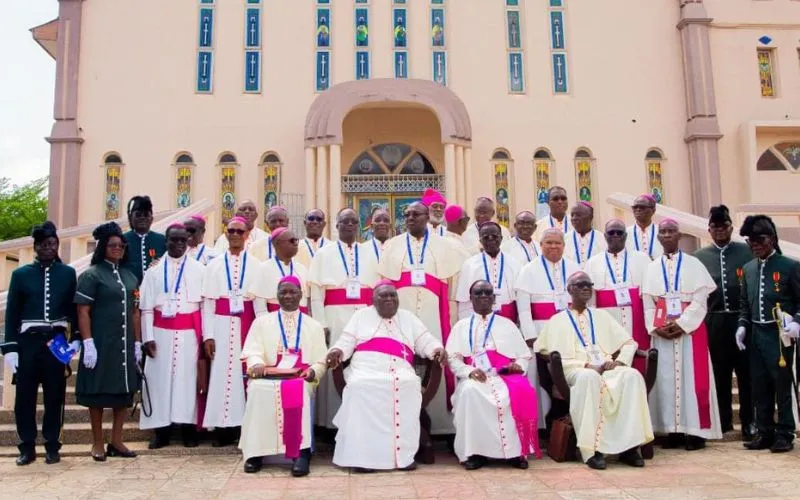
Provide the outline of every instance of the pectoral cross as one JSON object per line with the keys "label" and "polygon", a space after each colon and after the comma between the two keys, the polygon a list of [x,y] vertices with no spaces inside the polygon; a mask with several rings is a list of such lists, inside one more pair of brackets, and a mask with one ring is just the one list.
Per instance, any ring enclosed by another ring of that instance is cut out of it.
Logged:
{"label": "pectoral cross", "polygon": [[203,26],[203,46],[208,45],[209,24],[209,20],[207,17],[204,19]]}
{"label": "pectoral cross", "polygon": [[555,48],[561,48],[562,46],[560,23],[559,19],[554,19],[554,36]]}
{"label": "pectoral cross", "polygon": [[255,27],[256,19],[254,16],[250,18],[251,25],[250,28],[251,45],[255,45],[255,37],[256,29]]}
{"label": "pectoral cross", "polygon": [[360,67],[360,78],[365,78],[365,58],[364,54],[362,54],[359,61]]}

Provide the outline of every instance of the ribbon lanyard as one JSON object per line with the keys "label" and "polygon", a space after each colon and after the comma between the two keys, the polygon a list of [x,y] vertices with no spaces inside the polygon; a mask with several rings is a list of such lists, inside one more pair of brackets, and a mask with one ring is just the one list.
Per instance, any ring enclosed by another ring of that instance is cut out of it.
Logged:
{"label": "ribbon lanyard", "polygon": [[523,250],[526,256],[527,262],[531,262],[532,258],[526,246],[522,240],[517,236],[515,236],[515,240],[516,239]]}
{"label": "ribbon lanyard", "polygon": [[[678,260],[675,275],[674,287],[672,292],[676,293],[679,292],[680,279],[680,275],[682,264],[682,259],[683,255],[682,251],[678,251]],[[667,271],[665,261],[666,256],[662,256],[661,263],[662,271],[662,275],[666,293],[668,294],[670,293],[670,289]]]}
{"label": "ribbon lanyard", "polygon": [[[581,262],[581,255],[577,237],[577,231],[573,231],[573,241],[577,262],[579,265]],[[595,233],[592,229],[591,233],[589,245],[587,253],[587,261],[591,256],[592,252],[595,238]]]}
{"label": "ribbon lanyard", "polygon": [[[312,258],[314,258],[315,254],[315,253],[312,248],[312,247],[308,241],[308,239],[305,239],[304,241],[308,249],[309,253]],[[325,243],[324,237],[320,237],[320,243],[318,249],[318,250],[324,247],[324,243]]]}
{"label": "ribbon lanyard", "polygon": [[[278,258],[277,254],[274,258],[274,259],[278,267],[282,277],[286,277],[286,274],[282,264]],[[294,263],[293,258],[290,262],[289,276],[290,275],[294,275]]]}
{"label": "ribbon lanyard", "polygon": [[267,237],[268,257],[270,260],[273,256],[273,248],[271,236],[268,235]]}
{"label": "ribbon lanyard", "polygon": [[[563,231],[564,233],[568,232],[568,220],[565,214],[563,225],[564,223]],[[550,214],[549,219],[551,229],[552,228],[556,228],[556,224],[552,216]]]}
{"label": "ribbon lanyard", "polygon": [[[228,255],[227,251],[224,257],[228,290],[230,292],[234,291],[233,290],[230,269]],[[241,290],[245,276],[247,260],[247,253],[244,253],[242,260],[242,271],[239,284],[237,290]]]}
{"label": "ribbon lanyard", "polygon": [[[425,255],[425,251],[427,247],[428,241],[429,232],[426,230],[421,252],[419,266],[423,267]],[[414,260],[412,251],[411,246],[410,234],[406,232],[407,238],[407,252],[410,266],[414,267]]]}
{"label": "ribbon lanyard", "polygon": [[[184,257],[181,263],[175,285],[174,296],[178,295],[183,274],[186,262],[186,257]],[[167,294],[169,293],[168,277],[168,260],[165,260],[164,265],[164,293]]]}
{"label": "ribbon lanyard", "polygon": [[200,261],[205,250],[205,244],[201,244],[201,248],[197,255],[196,256],[196,261]]}
{"label": "ribbon lanyard", "polygon": [[337,241],[338,248],[341,260],[344,267],[345,271],[347,277],[359,277],[359,252],[358,245],[354,244],[355,261],[354,264],[355,265],[354,274],[351,275],[349,267],[342,248],[341,242]]}
{"label": "ribbon lanyard", "polygon": [[[299,350],[301,335],[302,320],[303,314],[299,312],[296,333],[296,337],[294,350],[289,352],[299,353]],[[286,336],[284,325],[282,317],[281,311],[278,311],[278,319],[283,345],[285,350],[288,351],[288,340]]]}
{"label": "ribbon lanyard", "polygon": [[375,255],[378,260],[380,259],[380,255],[377,244],[376,244],[374,236],[371,240],[374,252]]}
{"label": "ribbon lanyard", "polygon": [[[492,313],[490,318],[488,324],[484,337],[482,345],[482,350],[486,346],[496,314]],[[469,339],[469,343],[470,353],[473,353],[473,333],[475,314],[473,314],[470,320]]]}
{"label": "ribbon lanyard", "polygon": [[[605,257],[606,262],[608,270],[612,280],[612,284],[616,285],[617,283],[616,277],[612,267],[608,256],[608,252],[606,252]],[[628,256],[627,251],[623,250],[624,254],[623,274],[622,279],[622,283],[627,282],[628,262]]]}
{"label": "ribbon lanyard", "polygon": [[[567,309],[567,313],[569,317],[575,332],[583,347],[585,348],[587,347],[586,343],[574,317],[569,309]],[[593,319],[593,316],[591,310],[587,308],[586,310],[589,316],[591,336],[592,345],[596,345],[595,330]]]}
{"label": "ribbon lanyard", "polygon": [[[648,254],[652,259],[654,242],[655,232],[655,225],[651,223],[650,230],[650,235],[648,247]],[[638,235],[637,233],[638,227],[637,225],[634,225],[634,239],[635,247],[637,251],[641,251],[640,246]]]}
{"label": "ribbon lanyard", "polygon": [[[547,263],[545,259],[543,254],[540,258],[543,267],[545,271],[546,275],[551,291],[555,291],[554,283],[550,274],[549,268]],[[564,259],[562,257],[561,261],[562,283],[566,283],[566,267]]]}
{"label": "ribbon lanyard", "polygon": [[[504,255],[501,251],[500,256],[500,269],[499,273],[498,282],[495,287],[498,289],[502,288],[503,279],[504,273]],[[490,275],[487,262],[486,253],[482,253],[483,264],[485,275],[485,280],[493,284]]]}

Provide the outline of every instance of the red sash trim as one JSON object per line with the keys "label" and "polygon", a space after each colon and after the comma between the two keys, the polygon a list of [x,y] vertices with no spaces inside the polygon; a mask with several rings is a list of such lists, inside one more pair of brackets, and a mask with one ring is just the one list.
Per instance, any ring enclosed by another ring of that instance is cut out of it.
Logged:
{"label": "red sash trim", "polygon": [[[651,339],[646,327],[644,313],[643,304],[640,293],[639,287],[630,287],[629,290],[631,301],[631,305],[627,306],[618,306],[614,290],[600,289],[596,290],[596,307],[601,308],[627,307],[631,309],[632,321],[632,338],[637,342],[639,349],[645,350],[649,350],[651,345]],[[635,357],[632,366],[645,376],[646,362],[644,358]]]}
{"label": "red sash trim", "polygon": [[518,315],[516,302],[512,302],[507,304],[502,305],[497,313],[498,315],[506,318],[515,323],[519,322],[518,321]]}
{"label": "red sash trim", "polygon": [[554,316],[557,312],[556,307],[554,302],[531,302],[531,312],[533,320],[548,320]]}
{"label": "red sash trim", "polygon": [[372,303],[372,298],[373,292],[371,288],[361,287],[361,299],[351,299],[347,298],[346,289],[342,288],[325,289],[324,306],[334,306],[359,305],[370,306]]}
{"label": "red sash trim", "polygon": [[371,352],[382,353],[406,360],[413,368],[414,364],[414,351],[413,347],[408,346],[400,341],[386,337],[373,338],[356,346],[355,352]]}

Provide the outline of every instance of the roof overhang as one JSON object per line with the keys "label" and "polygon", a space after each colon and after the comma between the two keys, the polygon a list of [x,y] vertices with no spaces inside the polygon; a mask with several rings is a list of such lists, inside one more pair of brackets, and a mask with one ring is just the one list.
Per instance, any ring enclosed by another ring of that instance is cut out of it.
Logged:
{"label": "roof overhang", "polygon": [[51,57],[56,58],[58,33],[58,18],[54,19],[54,20],[30,29],[31,32],[34,39]]}

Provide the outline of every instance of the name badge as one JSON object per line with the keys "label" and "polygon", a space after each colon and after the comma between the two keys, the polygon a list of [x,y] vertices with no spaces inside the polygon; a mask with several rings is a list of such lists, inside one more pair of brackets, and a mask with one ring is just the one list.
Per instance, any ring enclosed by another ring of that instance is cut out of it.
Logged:
{"label": "name badge", "polygon": [[411,270],[411,280],[413,286],[424,286],[426,282],[426,277],[425,270],[420,268]]}
{"label": "name badge", "polygon": [[488,374],[492,370],[492,366],[486,351],[481,352],[476,354],[473,358],[473,367],[479,369]]}
{"label": "name badge", "polygon": [[591,366],[598,367],[602,366],[605,362],[605,357],[602,352],[599,346],[593,344],[587,347],[587,353],[589,357],[589,363]]}
{"label": "name badge", "polygon": [[614,289],[615,296],[616,302],[618,306],[626,306],[631,305],[632,302],[629,287],[621,286]]}
{"label": "name badge", "polygon": [[563,292],[556,292],[554,297],[555,307],[557,311],[561,311],[566,310],[569,306],[569,295]]}
{"label": "name badge", "polygon": [[499,288],[495,288],[494,290],[494,294],[495,300],[493,306],[493,311],[499,311],[501,308],[501,300],[503,293],[501,289]]}
{"label": "name badge", "polygon": [[242,293],[237,291],[232,293],[229,297],[230,309],[231,314],[242,314],[244,311],[244,299]]}
{"label": "name badge", "polygon": [[353,299],[357,300],[361,298],[361,286],[360,282],[356,279],[351,279],[347,281],[345,289],[346,291],[346,299]]}
{"label": "name badge", "polygon": [[166,301],[162,307],[161,311],[162,317],[167,318],[172,318],[176,317],[178,309],[178,298],[169,297]]}
{"label": "name badge", "polygon": [[682,306],[681,301],[679,296],[673,295],[666,298],[666,310],[668,318],[677,318],[681,316],[682,312]]}
{"label": "name badge", "polygon": [[278,369],[290,369],[294,368],[299,358],[299,355],[294,353],[284,353],[280,361],[277,366]]}

